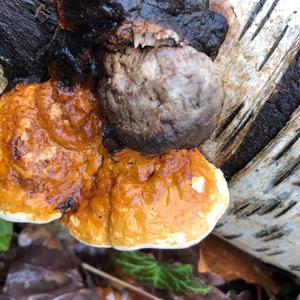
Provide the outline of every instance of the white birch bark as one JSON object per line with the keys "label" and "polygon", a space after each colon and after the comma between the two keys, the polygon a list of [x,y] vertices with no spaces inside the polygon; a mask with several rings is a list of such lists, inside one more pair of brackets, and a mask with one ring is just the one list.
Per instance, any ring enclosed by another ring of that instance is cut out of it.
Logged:
{"label": "white birch bark", "polygon": [[[226,159],[235,152],[263,105],[267,100],[298,50],[300,43],[300,2],[289,0],[253,0],[249,1],[235,0],[216,0],[211,2],[212,8],[223,13],[229,19],[230,30],[218,56],[216,63],[224,82],[226,96],[224,111],[219,127],[215,132],[211,139],[202,146],[202,150],[215,164],[219,165]],[[299,139],[300,125],[300,113],[299,108],[294,113],[287,125],[266,148],[262,151],[242,170],[229,182],[231,197],[231,203],[226,215],[215,230],[216,234],[240,248],[264,261],[289,271],[300,278],[300,143]]]}

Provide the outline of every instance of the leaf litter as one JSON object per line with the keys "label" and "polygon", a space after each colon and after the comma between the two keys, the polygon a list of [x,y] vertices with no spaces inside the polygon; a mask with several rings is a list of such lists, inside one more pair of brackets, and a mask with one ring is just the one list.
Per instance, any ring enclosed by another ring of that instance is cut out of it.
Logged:
{"label": "leaf litter", "polygon": [[16,225],[13,235],[12,224],[4,222],[4,228],[0,243],[6,244],[5,251],[11,242],[10,251],[0,252],[0,300],[50,299],[61,300],[77,299],[88,300],[100,299],[109,300],[140,300],[155,299],[178,300],[257,300],[271,299],[280,300],[296,299],[300,292],[299,286],[286,274],[262,263],[218,238],[211,236],[199,245],[180,250],[152,250],[121,252],[113,250],[90,247],[76,241],[58,225]]}

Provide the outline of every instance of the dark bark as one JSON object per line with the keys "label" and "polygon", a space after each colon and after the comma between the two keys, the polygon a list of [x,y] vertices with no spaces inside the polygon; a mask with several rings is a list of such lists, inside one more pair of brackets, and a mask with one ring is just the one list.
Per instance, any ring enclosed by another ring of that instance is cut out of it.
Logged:
{"label": "dark bark", "polygon": [[73,31],[92,29],[98,28],[105,24],[109,24],[113,27],[116,26],[127,17],[132,14],[137,14],[146,18],[156,18],[164,16],[176,15],[180,14],[183,10],[187,10],[194,9],[199,10],[208,8],[208,1],[204,0],[200,1],[196,0],[172,0],[170,1],[160,0],[81,0],[54,0],[58,9],[59,19],[62,26],[67,29]]}
{"label": "dark bark", "polygon": [[241,170],[271,141],[286,124],[295,110],[300,104],[300,53],[299,51],[295,58],[278,84],[274,92],[262,107],[259,113],[239,147],[235,153],[220,166],[228,180],[236,173]]}
{"label": "dark bark", "polygon": [[48,44],[52,38],[57,25],[57,19],[55,9],[51,0],[0,0],[0,61],[4,66],[5,75],[8,77],[10,83],[9,87],[11,87],[17,82],[24,79],[31,81],[40,81],[47,78],[47,68],[45,60],[45,55]]}
{"label": "dark bark", "polygon": [[56,34],[55,38],[49,45],[47,56],[47,61],[49,73],[51,78],[60,80],[67,84],[70,84],[80,78],[87,79],[89,76],[97,78],[100,72],[98,68],[98,63],[93,54],[93,48],[82,42],[82,35],[61,29],[58,30]]}
{"label": "dark bark", "polygon": [[[144,0],[140,1],[136,0],[128,1],[121,0],[115,1],[106,0],[76,1],[76,6],[72,0],[57,0],[56,2],[59,14],[59,20],[63,27],[74,32],[81,32],[84,38],[92,42],[96,41],[105,44],[117,28],[122,25],[122,22],[130,22],[133,26],[138,19],[139,22],[141,18],[150,24],[158,24],[163,28],[172,30],[178,34],[182,40],[186,40],[189,44],[197,50],[203,52],[212,57],[216,57],[219,49],[225,38],[228,27],[226,18],[220,14],[209,10],[207,0],[199,1],[193,0],[189,1],[177,0],[170,1],[154,0]],[[127,41],[126,46],[134,41],[124,38],[123,43]],[[116,50],[121,50],[118,46]]]}

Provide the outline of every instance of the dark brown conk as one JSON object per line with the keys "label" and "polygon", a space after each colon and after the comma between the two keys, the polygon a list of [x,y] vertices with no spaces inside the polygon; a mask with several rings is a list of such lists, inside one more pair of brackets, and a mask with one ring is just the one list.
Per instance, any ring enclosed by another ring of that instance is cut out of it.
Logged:
{"label": "dark brown conk", "polygon": [[[80,1],[76,6],[72,0],[56,0],[60,23],[66,28],[80,34],[87,48],[93,48],[92,53],[96,53],[98,65],[102,66],[97,74],[98,85],[97,94],[104,121],[106,125],[104,129],[104,144],[111,151],[128,147],[146,154],[159,154],[174,149],[189,149],[199,146],[211,133],[217,125],[223,102],[223,89],[212,62],[208,56],[215,58],[227,32],[228,26],[225,17],[208,9],[207,1],[196,0],[186,1],[181,0],[167,1],[158,0]],[[77,59],[70,56],[71,60],[81,61],[82,56]],[[94,50],[101,47],[100,53]]]}
{"label": "dark brown conk", "polygon": [[163,16],[153,16],[137,12],[133,13],[122,22],[113,33],[104,37],[104,45],[111,50],[118,51],[125,47],[130,45],[136,47],[148,47],[146,46],[156,47],[162,45],[174,46],[183,43],[190,45],[197,50],[206,54],[213,59],[216,58],[219,49],[225,38],[228,27],[226,19],[223,15],[219,14],[208,9],[200,10],[195,8],[183,10],[177,15],[173,15],[163,14]]}
{"label": "dark brown conk", "polygon": [[202,10],[208,8],[208,0],[171,0],[167,1],[163,0],[55,0],[57,8],[60,23],[63,28],[73,31],[84,31],[88,29],[96,29],[104,26],[108,29],[108,25],[115,27],[132,14],[139,15],[145,18],[163,18],[170,15],[175,16],[179,14],[184,10]]}
{"label": "dark brown conk", "polygon": [[[56,0],[56,4],[60,23],[62,27],[68,30],[81,33],[82,39],[93,44],[97,43],[102,45],[111,49],[111,42],[119,41],[114,50],[118,51],[121,47],[135,44],[132,38],[133,33],[130,28],[139,27],[142,19],[150,27],[154,25],[159,26],[164,30],[173,31],[179,37],[175,43],[183,40],[197,50],[205,53],[210,57],[215,58],[228,30],[228,24],[226,19],[223,15],[209,10],[208,0],[173,0],[169,1],[159,0],[119,0],[115,1],[107,0],[86,0],[82,1],[66,0]],[[126,34],[122,28],[126,30]]]}
{"label": "dark brown conk", "polygon": [[166,152],[171,149],[189,149],[199,146],[210,134],[217,124],[222,107],[223,95],[223,89],[212,62],[206,55],[189,46],[171,47],[140,49],[127,48],[126,53],[106,53],[105,58],[105,69],[107,77],[99,81],[98,94],[104,119],[107,121],[108,127],[104,135],[104,143],[111,151],[119,144],[123,145],[146,154],[158,154]]}

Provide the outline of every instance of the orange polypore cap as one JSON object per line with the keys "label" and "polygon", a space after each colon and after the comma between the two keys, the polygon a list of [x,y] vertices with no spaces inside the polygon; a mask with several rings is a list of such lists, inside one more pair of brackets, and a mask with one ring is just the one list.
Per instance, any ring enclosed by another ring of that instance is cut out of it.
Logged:
{"label": "orange polypore cap", "polygon": [[205,237],[213,228],[225,210],[228,204],[228,191],[226,182],[220,170],[208,163],[198,150],[175,150],[161,156],[145,156],[127,149],[110,157],[101,142],[101,123],[98,119],[94,98],[88,89],[76,85],[71,91],[59,88],[55,82],[51,81],[40,85],[20,85],[13,91],[3,96],[0,102],[0,217],[14,221],[42,223],[62,217],[62,222],[78,240],[94,246],[109,247],[125,250],[143,248],[184,248],[196,243]]}
{"label": "orange polypore cap", "polygon": [[89,199],[93,197],[94,178],[101,164],[102,157],[99,151],[101,140],[92,101],[90,91],[76,88],[71,92],[66,92],[59,97],[55,97],[55,88],[49,82],[39,85],[20,85],[13,91],[2,96],[0,102],[0,217],[14,221],[18,221],[42,223],[61,217],[63,210],[58,209],[72,198],[76,200],[82,197]]}

